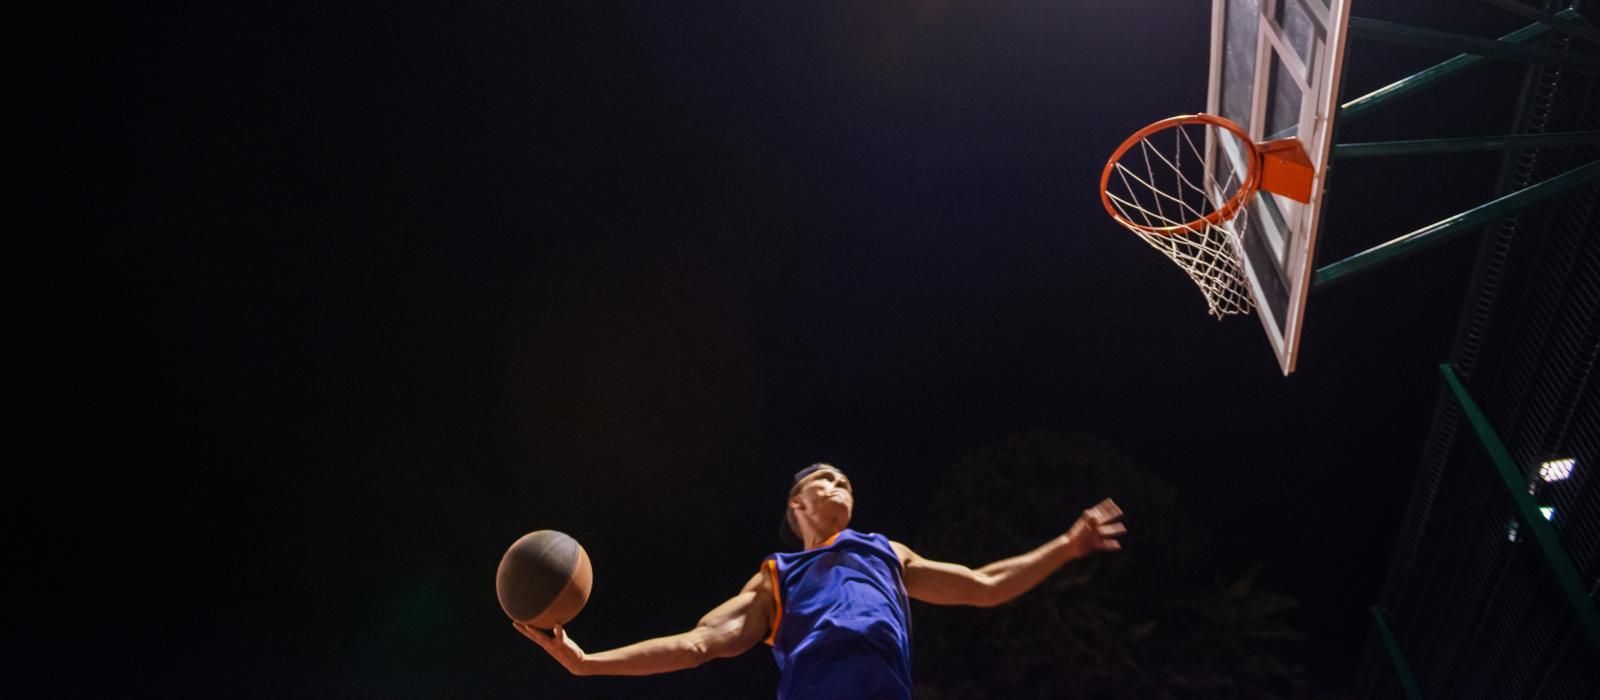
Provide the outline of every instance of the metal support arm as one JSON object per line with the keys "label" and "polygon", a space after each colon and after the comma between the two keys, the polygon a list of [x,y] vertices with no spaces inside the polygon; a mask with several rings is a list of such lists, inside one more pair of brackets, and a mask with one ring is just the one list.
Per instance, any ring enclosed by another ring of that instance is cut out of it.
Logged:
{"label": "metal support arm", "polygon": [[[1433,85],[1445,78],[1482,62],[1484,57],[1467,53],[1463,53],[1357,98],[1344,103],[1339,110],[1338,117],[1340,123],[1365,115],[1397,99]],[[1521,44],[1544,35],[1550,30],[1545,23],[1534,23],[1500,37],[1499,41],[1503,43]],[[1555,14],[1557,19],[1570,20],[1580,17],[1573,9],[1569,8]]]}
{"label": "metal support arm", "polygon": [[1450,217],[1316,270],[1312,288],[1319,289],[1379,265],[1411,255],[1439,244],[1462,232],[1470,230],[1493,219],[1513,213],[1531,204],[1590,181],[1600,174],[1600,161],[1592,161],[1560,175],[1503,196],[1474,208]]}
{"label": "metal support arm", "polygon": [[1485,2],[1517,15],[1544,23],[1557,30],[1593,43],[1600,43],[1600,31],[1581,21],[1575,21],[1571,18],[1550,14],[1517,0],[1484,0]]}
{"label": "metal support arm", "polygon": [[1568,147],[1600,144],[1600,131],[1583,131],[1484,137],[1472,137],[1336,144],[1332,148],[1332,155],[1337,158],[1446,153],[1524,148]]}
{"label": "metal support arm", "polygon": [[1591,145],[1600,144],[1600,131],[1565,131],[1554,134],[1519,134],[1515,136],[1469,136],[1458,139],[1415,139],[1411,141],[1373,141],[1362,144],[1333,144],[1333,158],[1364,158],[1376,155],[1417,155],[1421,153],[1459,153],[1471,150],[1548,149],[1572,145]]}
{"label": "metal support arm", "polygon": [[1590,54],[1563,52],[1541,47],[1533,47],[1467,35],[1416,27],[1371,18],[1351,17],[1349,27],[1352,36],[1449,51],[1460,51],[1497,59],[1565,67],[1590,72],[1600,72],[1600,57]]}

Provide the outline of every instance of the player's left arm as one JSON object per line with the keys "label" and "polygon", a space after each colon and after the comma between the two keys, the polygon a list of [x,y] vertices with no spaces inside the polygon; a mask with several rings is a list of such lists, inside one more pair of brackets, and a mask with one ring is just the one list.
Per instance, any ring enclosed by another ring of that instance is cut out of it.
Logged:
{"label": "player's left arm", "polygon": [[1111,499],[1105,499],[1084,512],[1067,532],[1028,552],[974,569],[965,566],[923,558],[901,543],[890,542],[902,561],[904,585],[911,598],[934,604],[991,607],[1005,603],[1032,589],[1067,562],[1098,552],[1119,550],[1121,546],[1118,538],[1127,531],[1121,522],[1122,512]]}

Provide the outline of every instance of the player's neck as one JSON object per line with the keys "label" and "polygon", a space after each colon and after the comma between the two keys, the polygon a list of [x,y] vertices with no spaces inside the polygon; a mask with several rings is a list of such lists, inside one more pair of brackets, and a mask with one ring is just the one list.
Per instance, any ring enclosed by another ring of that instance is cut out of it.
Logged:
{"label": "player's neck", "polygon": [[805,548],[809,550],[815,548],[828,546],[833,543],[844,528],[840,527],[831,529],[827,534],[822,534],[814,535],[807,539]]}

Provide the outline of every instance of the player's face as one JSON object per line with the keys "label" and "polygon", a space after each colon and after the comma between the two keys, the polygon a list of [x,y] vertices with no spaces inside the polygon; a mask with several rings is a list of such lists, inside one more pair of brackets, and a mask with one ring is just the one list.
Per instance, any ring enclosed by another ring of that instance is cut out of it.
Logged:
{"label": "player's face", "polygon": [[796,497],[809,509],[813,509],[819,516],[824,514],[833,515],[841,514],[847,523],[853,510],[853,491],[849,479],[840,471],[833,469],[820,469],[806,477],[799,486]]}

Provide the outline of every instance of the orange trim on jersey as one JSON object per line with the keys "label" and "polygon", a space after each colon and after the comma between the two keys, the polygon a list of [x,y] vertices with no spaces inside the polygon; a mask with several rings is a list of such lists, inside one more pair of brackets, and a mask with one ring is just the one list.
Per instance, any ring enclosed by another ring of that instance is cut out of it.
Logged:
{"label": "orange trim on jersey", "polygon": [[832,546],[835,542],[839,535],[843,531],[837,532],[821,544],[820,543],[819,547],[825,547]]}
{"label": "orange trim on jersey", "polygon": [[778,628],[782,618],[783,608],[776,559],[766,559],[762,565],[762,569],[768,572],[771,579],[774,609],[770,633],[764,641],[770,646],[774,645]]}

